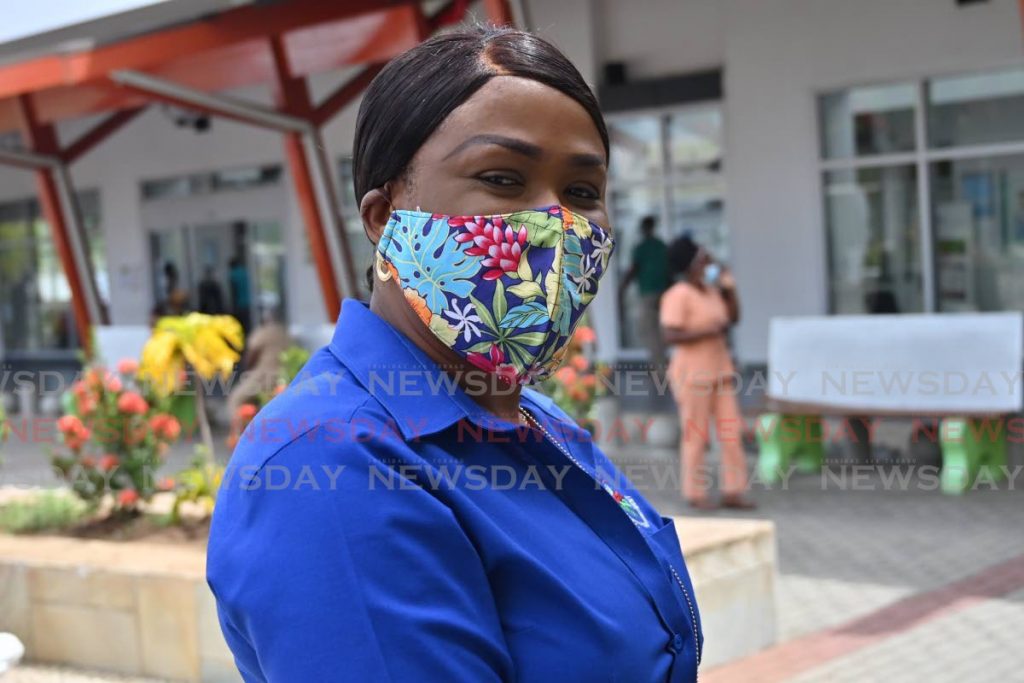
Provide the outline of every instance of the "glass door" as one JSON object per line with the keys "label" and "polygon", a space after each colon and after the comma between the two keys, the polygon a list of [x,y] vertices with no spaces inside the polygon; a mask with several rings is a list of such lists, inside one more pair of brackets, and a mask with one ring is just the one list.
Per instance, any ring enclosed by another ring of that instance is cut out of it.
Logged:
{"label": "glass door", "polygon": [[279,223],[274,221],[254,222],[237,220],[184,226],[173,229],[153,231],[150,236],[154,299],[154,314],[172,314],[193,311],[215,314],[228,313],[238,318],[247,331],[259,323],[265,313],[285,323],[285,255],[282,230]]}
{"label": "glass door", "polygon": [[[633,112],[609,116],[611,159],[609,186],[609,206],[611,222],[617,232],[616,266],[620,281],[631,273],[631,282],[622,291],[618,301],[620,355],[625,359],[646,359],[657,345],[652,342],[652,335],[658,335],[657,320],[650,310],[669,283],[663,274],[667,264],[652,262],[651,256],[666,253],[656,242],[666,246],[686,233],[722,260],[729,259],[728,231],[724,218],[725,183],[723,169],[723,122],[720,102],[678,108]],[[655,225],[648,236],[640,226],[652,220]]]}

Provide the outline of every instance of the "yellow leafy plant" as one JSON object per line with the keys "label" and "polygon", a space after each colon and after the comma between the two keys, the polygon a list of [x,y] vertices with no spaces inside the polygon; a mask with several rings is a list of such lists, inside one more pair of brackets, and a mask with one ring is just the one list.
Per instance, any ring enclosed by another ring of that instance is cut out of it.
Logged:
{"label": "yellow leafy plant", "polygon": [[[241,324],[233,316],[190,313],[182,316],[169,316],[158,319],[151,336],[143,348],[138,373],[139,378],[148,383],[159,395],[168,396],[183,389],[189,381],[188,369],[207,382],[218,376],[225,380],[229,377],[239,359],[244,343],[244,334]],[[205,388],[200,386],[196,393],[196,417],[207,453],[212,458],[213,442],[205,406]]]}

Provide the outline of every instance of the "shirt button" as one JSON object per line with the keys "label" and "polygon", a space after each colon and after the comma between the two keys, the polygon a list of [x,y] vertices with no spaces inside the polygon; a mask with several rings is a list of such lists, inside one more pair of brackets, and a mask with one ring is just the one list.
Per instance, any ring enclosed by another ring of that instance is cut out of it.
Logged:
{"label": "shirt button", "polygon": [[675,634],[671,640],[669,644],[669,648],[674,654],[678,654],[682,652],[685,645],[685,641],[684,637],[680,634]]}

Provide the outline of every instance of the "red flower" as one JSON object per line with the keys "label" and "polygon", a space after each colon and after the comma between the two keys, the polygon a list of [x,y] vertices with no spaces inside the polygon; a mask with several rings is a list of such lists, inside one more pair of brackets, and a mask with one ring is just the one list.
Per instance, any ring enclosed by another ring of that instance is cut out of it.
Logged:
{"label": "red flower", "polygon": [[180,423],[174,416],[167,414],[158,414],[151,417],[148,424],[158,438],[168,441],[174,441],[179,437],[181,429]]}
{"label": "red flower", "polygon": [[467,354],[467,360],[475,366],[483,370],[494,373],[508,382],[513,383],[517,382],[519,378],[518,372],[514,366],[505,362],[505,356],[502,350],[496,345],[492,345],[488,355],[475,352],[471,352]]}
{"label": "red flower", "polygon": [[464,253],[471,256],[485,256],[482,265],[488,269],[482,276],[487,280],[497,280],[504,272],[517,272],[523,249],[526,245],[527,233],[525,226],[521,226],[517,232],[512,227],[505,224],[499,216],[489,221],[482,217],[476,217],[471,221],[467,220],[461,224],[449,220],[449,224],[464,227],[466,231],[455,234],[455,240],[460,243],[472,242],[472,246],[466,249]]}
{"label": "red flower", "polygon": [[120,360],[117,365],[117,369],[120,374],[128,376],[133,375],[138,371],[139,364],[135,359],[126,357]]}
{"label": "red flower", "polygon": [[81,459],[81,465],[86,468],[92,468],[96,466],[95,458],[91,456],[83,456]]}
{"label": "red flower", "polygon": [[108,453],[102,456],[99,461],[99,469],[105,471],[109,471],[115,468],[120,464],[120,460],[117,455]]}
{"label": "red flower", "polygon": [[175,489],[175,482],[174,478],[169,476],[163,478],[158,482],[156,486],[158,490],[165,491],[169,491]]}
{"label": "red flower", "polygon": [[82,380],[80,380],[73,383],[71,389],[73,393],[76,397],[80,399],[85,396],[89,395],[89,389]]}
{"label": "red flower", "polygon": [[85,394],[77,398],[77,406],[79,414],[86,417],[90,415],[96,410],[97,402],[93,396],[89,394]]}
{"label": "red flower", "polygon": [[85,382],[88,387],[96,389],[99,389],[103,384],[104,377],[102,372],[97,368],[92,368],[86,373]]}
{"label": "red flower", "polygon": [[73,415],[65,415],[57,420],[57,427],[60,432],[65,435],[78,433],[85,428],[84,425],[78,417]]}
{"label": "red flower", "polygon": [[583,345],[592,343],[596,341],[596,334],[592,328],[584,325],[577,328],[574,335],[574,340]]}
{"label": "red flower", "polygon": [[126,507],[133,505],[139,500],[139,494],[133,489],[125,489],[120,491],[117,498],[119,504]]}
{"label": "red flower", "polygon": [[118,410],[125,413],[142,415],[148,412],[149,408],[148,404],[142,396],[135,392],[128,391],[122,394],[119,398],[117,404]]}
{"label": "red flower", "polygon": [[119,393],[123,389],[123,385],[120,379],[114,376],[107,377],[106,388],[108,392],[115,393]]}
{"label": "red flower", "polygon": [[244,421],[246,422],[252,419],[258,411],[257,405],[247,403],[240,406],[239,407],[236,412],[236,416],[240,421]]}
{"label": "red flower", "polygon": [[578,377],[578,373],[576,369],[570,365],[565,365],[558,369],[554,374],[555,378],[563,384],[568,385],[574,383]]}

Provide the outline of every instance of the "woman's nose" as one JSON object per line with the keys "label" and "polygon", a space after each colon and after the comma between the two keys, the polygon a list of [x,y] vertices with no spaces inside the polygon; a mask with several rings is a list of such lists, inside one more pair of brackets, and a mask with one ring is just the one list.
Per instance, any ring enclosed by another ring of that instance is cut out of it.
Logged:
{"label": "woman's nose", "polygon": [[564,200],[563,199],[556,190],[546,190],[536,194],[531,200],[530,205],[537,208],[563,204]]}

